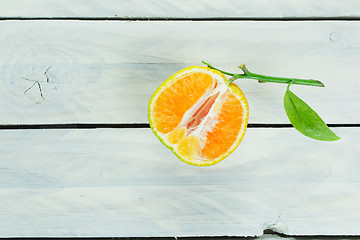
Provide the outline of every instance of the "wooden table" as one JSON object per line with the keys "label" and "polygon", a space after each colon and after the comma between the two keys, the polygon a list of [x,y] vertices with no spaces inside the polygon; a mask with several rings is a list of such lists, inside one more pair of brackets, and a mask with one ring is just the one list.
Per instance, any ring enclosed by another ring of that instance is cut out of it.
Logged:
{"label": "wooden table", "polygon": [[[360,236],[360,71],[360,0],[284,1],[206,0],[158,1],[137,0],[107,1],[3,0],[0,4],[0,96],[1,136],[0,147],[0,237],[171,237],[194,236],[260,236],[272,230],[282,236]],[[148,101],[157,87],[172,74],[185,67],[201,64],[202,59],[228,71],[239,71],[236,67],[244,62],[252,71],[270,75],[319,79],[326,84],[325,88],[293,86],[292,90],[317,111],[341,139],[335,142],[320,142],[304,137],[289,125],[282,103],[286,85],[266,84],[243,80],[236,81],[246,95],[250,106],[249,128],[239,148],[223,162],[211,167],[193,167],[182,162],[157,140],[148,125],[147,112]]]}

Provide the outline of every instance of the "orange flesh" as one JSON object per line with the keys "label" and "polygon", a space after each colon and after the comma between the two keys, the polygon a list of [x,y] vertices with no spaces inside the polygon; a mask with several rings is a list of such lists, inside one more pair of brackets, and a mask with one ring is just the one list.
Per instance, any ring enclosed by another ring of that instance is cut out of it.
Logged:
{"label": "orange flesh", "polygon": [[153,111],[154,113],[153,120],[155,124],[155,128],[159,131],[164,134],[168,133],[178,126],[182,119],[184,114],[203,96],[205,92],[213,87],[214,83],[214,79],[208,74],[201,73],[195,72],[186,75],[177,81],[160,94],[156,101]]}
{"label": "orange flesh", "polygon": [[205,145],[202,149],[201,154],[202,158],[207,159],[214,159],[226,153],[237,139],[237,135],[240,130],[242,126],[243,120],[243,115],[242,106],[239,100],[235,96],[235,95],[227,91],[222,98],[223,103],[220,111],[217,118],[217,122],[215,126],[211,130],[206,133],[206,138],[207,140]]}
{"label": "orange flesh", "polygon": [[[209,94],[218,87],[218,83],[209,74],[200,72],[194,72],[181,77],[161,92],[155,101],[152,115],[155,128],[157,130],[166,136],[167,142],[173,145],[181,156],[189,160],[196,159],[207,161],[215,159],[227,153],[236,141],[243,125],[245,116],[243,107],[239,99],[228,89],[221,94],[218,92],[214,94]],[[202,103],[184,123],[184,115],[201,99]],[[220,106],[211,117],[206,118],[210,112],[215,103]]]}
{"label": "orange flesh", "polygon": [[172,144],[177,144],[181,142],[185,137],[186,132],[186,128],[184,127],[180,128],[176,128],[167,135],[167,140]]}

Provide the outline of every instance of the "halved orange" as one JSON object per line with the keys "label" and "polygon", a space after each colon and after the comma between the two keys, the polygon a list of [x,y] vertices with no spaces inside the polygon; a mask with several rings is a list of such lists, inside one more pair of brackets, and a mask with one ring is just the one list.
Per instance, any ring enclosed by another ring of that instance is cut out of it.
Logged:
{"label": "halved orange", "polygon": [[164,145],[171,149],[181,160],[189,164],[199,166],[208,166],[218,163],[234,151],[241,141],[245,133],[248,121],[249,110],[247,101],[243,93],[239,87],[233,83],[227,86],[225,77],[221,72],[205,67],[197,66],[193,66],[184,69],[174,74],[160,85],[151,98],[149,104],[148,114],[150,125],[154,133]]}

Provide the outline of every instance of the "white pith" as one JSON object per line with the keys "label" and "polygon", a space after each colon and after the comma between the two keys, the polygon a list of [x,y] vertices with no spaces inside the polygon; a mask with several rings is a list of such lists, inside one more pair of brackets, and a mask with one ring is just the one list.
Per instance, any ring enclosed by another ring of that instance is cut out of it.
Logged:
{"label": "white pith", "polygon": [[190,108],[184,115],[178,127],[184,127],[188,125],[188,123],[192,121],[197,110],[211,97],[219,93],[215,101],[211,107],[208,113],[201,122],[200,124],[195,127],[195,129],[187,129],[187,132],[191,131],[191,135],[196,136],[200,141],[200,148],[203,149],[206,143],[206,133],[212,130],[212,129],[216,124],[218,122],[217,115],[220,109],[216,107],[219,106],[219,102],[223,95],[227,90],[226,86],[215,79],[217,82],[216,88],[211,88],[199,99],[197,103]]}

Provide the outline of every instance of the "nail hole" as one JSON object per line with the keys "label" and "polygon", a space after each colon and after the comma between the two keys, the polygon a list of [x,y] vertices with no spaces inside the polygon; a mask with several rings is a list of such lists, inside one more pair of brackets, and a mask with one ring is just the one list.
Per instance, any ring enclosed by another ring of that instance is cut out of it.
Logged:
{"label": "nail hole", "polygon": [[334,42],[338,41],[340,36],[339,35],[337,32],[333,32],[331,33],[330,33],[329,37],[330,41]]}

